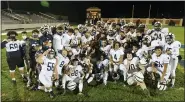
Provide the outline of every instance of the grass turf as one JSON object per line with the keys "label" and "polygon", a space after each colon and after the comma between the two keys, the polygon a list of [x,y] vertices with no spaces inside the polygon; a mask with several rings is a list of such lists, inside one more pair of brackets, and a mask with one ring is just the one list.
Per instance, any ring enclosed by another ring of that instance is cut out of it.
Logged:
{"label": "grass turf", "polygon": [[[26,88],[24,83],[22,82],[21,77],[17,68],[16,71],[17,86],[13,86],[11,82],[11,80],[9,76],[9,71],[8,66],[6,60],[6,53],[5,49],[2,49],[1,52],[1,97],[2,101],[184,101],[184,69],[182,66],[178,65],[178,67],[176,71],[176,79],[175,88],[166,90],[167,91],[162,91],[149,98],[149,97],[144,96],[142,90],[139,89],[141,88],[135,87],[124,87],[118,82],[119,83],[108,82],[108,84],[106,88],[101,85],[97,87],[87,87],[88,92],[90,96],[89,98],[85,97],[81,97],[73,94],[72,92],[68,92],[65,96],[57,96],[56,98],[52,99],[49,98],[48,94],[42,91],[30,91]],[[182,27],[169,27],[170,31],[174,33],[176,37],[176,40],[179,40],[183,45],[184,43],[184,28]],[[180,53],[182,54],[180,55],[184,55],[184,50],[181,49]],[[7,36],[1,36],[3,41],[6,37]],[[20,39],[20,34],[19,37]]]}

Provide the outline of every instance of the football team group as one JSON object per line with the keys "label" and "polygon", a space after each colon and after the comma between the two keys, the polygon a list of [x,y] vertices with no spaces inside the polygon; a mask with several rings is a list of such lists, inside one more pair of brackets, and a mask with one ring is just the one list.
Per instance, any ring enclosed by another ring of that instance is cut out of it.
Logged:
{"label": "football team group", "polygon": [[179,50],[181,47],[181,43],[175,39],[175,35],[169,32],[168,28],[162,28],[162,24],[159,22],[154,23],[153,29],[148,29],[144,23],[137,26],[133,23],[123,24],[109,21],[105,22],[98,21],[95,25],[91,24],[79,24],[76,28],[65,23],[54,26],[44,25],[38,30],[36,29],[31,32],[31,37],[25,30],[21,34],[23,39],[17,40],[17,31],[9,31],[7,34],[7,39],[4,39],[1,43],[1,47],[6,49],[7,62],[9,67],[10,75],[13,85],[16,85],[15,70],[17,66],[24,82],[29,90],[42,90],[49,93],[50,97],[53,98],[57,95],[52,91],[54,87],[59,95],[64,95],[68,92],[65,90],[77,91],[79,95],[89,96],[87,91],[83,91],[88,87],[93,86],[103,85],[106,87],[110,81],[121,82],[123,87],[131,86],[135,87],[139,85],[145,94],[145,95],[150,96],[149,88],[152,88],[156,90],[164,90],[174,87],[175,83],[176,70],[178,62],[182,58],[179,54]]}

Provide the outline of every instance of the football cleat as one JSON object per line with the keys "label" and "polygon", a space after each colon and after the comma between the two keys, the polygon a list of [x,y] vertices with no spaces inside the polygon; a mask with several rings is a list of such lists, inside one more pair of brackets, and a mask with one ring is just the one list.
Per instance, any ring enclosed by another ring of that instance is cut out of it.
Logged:
{"label": "football cleat", "polygon": [[24,83],[26,83],[28,80],[26,76],[23,76],[22,78]]}
{"label": "football cleat", "polygon": [[50,93],[50,98],[54,98],[55,96],[55,95],[52,90]]}
{"label": "football cleat", "polygon": [[12,82],[15,86],[16,84],[16,80],[12,80]]}
{"label": "football cleat", "polygon": [[85,95],[81,92],[79,92],[78,95]]}

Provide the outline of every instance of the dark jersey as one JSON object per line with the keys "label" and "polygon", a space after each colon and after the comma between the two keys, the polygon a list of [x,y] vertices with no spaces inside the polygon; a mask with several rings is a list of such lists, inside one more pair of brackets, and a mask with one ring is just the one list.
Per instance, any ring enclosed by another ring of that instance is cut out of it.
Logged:
{"label": "dark jersey", "polygon": [[53,36],[49,34],[48,35],[44,35],[39,38],[40,44],[43,45],[43,42],[50,41],[52,42],[53,40]]}

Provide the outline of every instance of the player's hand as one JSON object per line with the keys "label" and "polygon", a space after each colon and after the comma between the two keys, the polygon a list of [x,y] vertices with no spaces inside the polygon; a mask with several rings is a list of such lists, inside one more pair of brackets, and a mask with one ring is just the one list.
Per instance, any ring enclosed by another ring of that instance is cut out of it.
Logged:
{"label": "player's hand", "polygon": [[55,79],[58,80],[59,78],[60,77],[56,74],[54,74]]}

